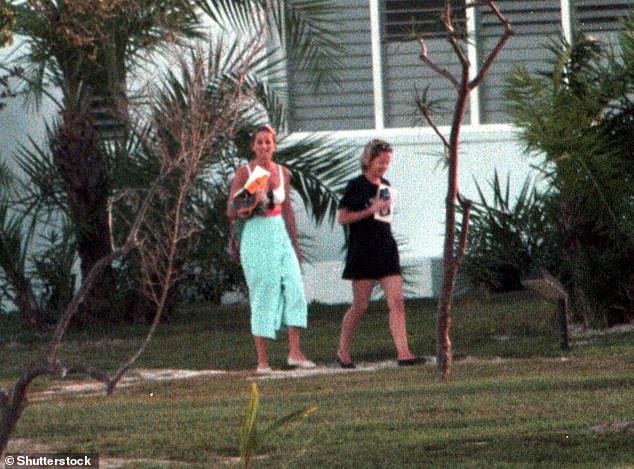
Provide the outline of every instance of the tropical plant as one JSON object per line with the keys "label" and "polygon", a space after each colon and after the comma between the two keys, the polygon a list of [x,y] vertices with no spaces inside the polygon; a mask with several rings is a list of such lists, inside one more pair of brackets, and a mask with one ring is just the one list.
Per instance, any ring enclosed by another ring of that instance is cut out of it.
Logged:
{"label": "tropical plant", "polygon": [[[51,86],[61,91],[60,116],[49,135],[49,145],[53,164],[65,198],[67,215],[74,222],[82,277],[86,275],[98,260],[112,251],[110,227],[107,216],[108,198],[111,194],[106,157],[100,143],[105,131],[120,127],[127,114],[127,83],[130,64],[139,63],[143,53],[149,53],[166,44],[165,37],[172,35],[179,41],[186,37],[203,37],[192,7],[168,1],[150,2],[143,0],[88,3],[75,0],[31,0],[12,3],[17,19],[16,31],[26,37],[25,52],[15,60],[24,67],[22,77],[37,100]],[[77,317],[82,323],[100,318],[113,321],[113,313],[118,311],[109,298],[109,292],[116,290],[112,268],[107,268]],[[105,103],[105,117],[101,109]]]}
{"label": "tropical plant", "polygon": [[48,323],[52,323],[61,316],[66,306],[71,300],[75,290],[76,282],[75,263],[77,259],[74,231],[67,221],[63,221],[59,230],[52,230],[41,235],[42,239],[37,242],[43,245],[42,250],[32,254],[32,271],[31,275],[34,281],[34,289],[37,293],[39,306]]}
{"label": "tropical plant", "polygon": [[[182,68],[192,70],[184,87],[187,91],[182,100],[174,99],[173,95],[158,92],[152,102],[149,130],[139,137],[154,158],[159,170],[150,184],[122,194],[121,206],[129,216],[121,225],[128,232],[119,239],[112,251],[97,261],[77,289],[57,320],[47,348],[36,361],[26,366],[9,390],[0,389],[0,454],[4,451],[26,406],[27,392],[33,381],[42,376],[65,376],[71,373],[84,374],[102,382],[107,393],[111,393],[123,376],[144,352],[155,333],[162,316],[170,301],[170,295],[179,273],[179,252],[187,246],[187,238],[198,228],[189,213],[188,194],[194,189],[205,160],[215,158],[214,146],[236,131],[236,112],[248,99],[239,85],[239,80],[218,95],[210,91],[206,85],[207,71],[204,67],[204,57],[194,53],[190,60],[181,57]],[[128,258],[133,252],[136,256],[140,279],[138,286],[143,295],[153,306],[153,316],[146,336],[134,354],[124,361],[114,373],[99,370],[78,357],[67,359],[59,356],[63,339],[73,318],[105,269],[117,261]],[[244,75],[257,50],[252,50],[245,54]],[[217,105],[210,107],[210,101]]]}
{"label": "tropical plant", "polygon": [[259,408],[259,394],[256,383],[252,383],[250,396],[240,434],[240,450],[241,464],[243,469],[251,469],[254,465],[254,461],[257,451],[266,440],[275,432],[284,426],[293,422],[304,418],[316,411],[317,407],[313,406],[308,406],[285,416],[277,420],[263,431],[258,431],[257,422],[257,416]]}
{"label": "tropical plant", "polygon": [[[95,12],[80,0],[30,0],[13,2],[18,20],[16,30],[27,37],[27,50],[17,58],[24,67],[22,78],[37,99],[51,86],[61,90],[60,117],[49,129],[48,142],[21,149],[19,160],[29,176],[28,210],[44,206],[48,211],[62,210],[75,225],[82,277],[86,276],[92,265],[111,250],[112,240],[117,238],[117,228],[109,208],[122,192],[151,180],[154,169],[146,165],[147,159],[134,134],[145,124],[134,123],[143,113],[142,100],[130,99],[135,72],[144,69],[158,54],[205,36],[202,11],[219,26],[237,35],[234,40],[211,42],[208,59],[217,63],[213,75],[208,77],[210,89],[222,87],[236,79],[236,70],[242,67],[245,36],[271,42],[268,48],[257,47],[261,55],[250,63],[251,69],[241,84],[251,97],[250,104],[239,110],[238,132],[217,149],[218,161],[206,168],[199,182],[214,186],[212,190],[198,190],[190,199],[195,212],[209,206],[220,207],[227,178],[220,180],[217,175],[226,174],[249,155],[248,129],[266,120],[282,131],[288,126],[282,98],[284,66],[275,44],[281,44],[298,65],[315,70],[315,86],[328,72],[329,64],[336,62],[340,49],[329,26],[335,17],[329,1],[309,2],[260,1],[182,0],[100,2]],[[348,148],[323,139],[309,138],[281,144],[281,155],[293,175],[293,186],[317,221],[334,218],[336,190],[352,169]],[[115,272],[108,268],[78,317],[83,321],[112,320],[129,317],[121,307],[111,302],[118,280]],[[205,228],[206,232],[225,236],[227,226],[220,215],[211,226]],[[178,73],[169,73],[166,77],[176,95],[181,92]],[[226,266],[227,262],[217,262],[215,266]]]}
{"label": "tropical plant", "polygon": [[634,21],[630,15],[620,36],[618,51],[576,31],[571,44],[562,39],[547,46],[552,58],[549,71],[532,75],[524,68],[517,68],[506,83],[506,96],[509,101],[509,110],[529,154],[540,158],[540,168],[550,185],[557,208],[557,224],[563,252],[561,275],[571,293],[574,312],[587,324],[604,325],[623,322],[634,314],[633,292],[634,288],[634,232],[631,221],[634,216],[634,191],[632,183],[634,172],[630,139],[634,128],[631,117],[634,109],[631,97],[634,85],[632,66],[634,59]]}
{"label": "tropical plant", "polygon": [[32,327],[39,328],[43,327],[46,321],[40,309],[34,292],[27,265],[29,244],[27,240],[31,237],[32,233],[25,233],[23,225],[20,219],[10,213],[10,205],[4,193],[0,202],[0,281],[3,287],[2,292],[2,300],[7,300],[13,303],[18,309],[23,320]]}
{"label": "tropical plant", "polygon": [[479,202],[473,202],[470,220],[469,240],[463,265],[463,272],[473,286],[483,285],[490,291],[500,292],[522,289],[521,280],[542,268],[558,276],[561,259],[556,222],[552,215],[549,196],[538,191],[530,177],[526,179],[518,194],[512,200],[510,181],[508,177],[503,187],[496,171],[490,184],[493,194],[493,200],[489,201],[476,181]]}

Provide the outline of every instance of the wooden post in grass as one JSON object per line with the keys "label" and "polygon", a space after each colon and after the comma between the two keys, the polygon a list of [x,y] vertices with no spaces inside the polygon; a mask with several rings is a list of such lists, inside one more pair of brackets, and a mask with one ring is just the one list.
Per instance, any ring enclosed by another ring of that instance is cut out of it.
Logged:
{"label": "wooden post in grass", "polygon": [[546,271],[542,269],[531,274],[520,282],[526,288],[535,292],[548,299],[556,301],[559,328],[560,346],[563,351],[569,349],[569,330],[568,299],[568,295],[565,289],[557,279]]}

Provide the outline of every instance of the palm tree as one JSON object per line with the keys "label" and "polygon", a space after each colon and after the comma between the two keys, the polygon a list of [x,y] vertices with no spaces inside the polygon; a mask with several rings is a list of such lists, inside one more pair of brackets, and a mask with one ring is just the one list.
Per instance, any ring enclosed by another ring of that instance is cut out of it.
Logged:
{"label": "palm tree", "polygon": [[7,7],[6,5],[0,4],[0,47],[3,47],[12,41],[13,32],[12,32],[15,25],[15,18],[12,10]]}
{"label": "palm tree", "polygon": [[[108,121],[124,121],[127,107],[127,79],[130,68],[140,61],[142,53],[151,52],[166,43],[165,37],[171,35],[179,40],[203,36],[193,7],[170,1],[121,1],[89,3],[74,0],[43,0],[14,4],[17,18],[17,32],[27,37],[28,50],[18,60],[24,67],[24,78],[38,100],[46,88],[51,86],[61,90],[60,117],[50,133],[50,148],[55,169],[62,181],[65,213],[74,221],[82,276],[86,274],[99,259],[111,252],[111,235],[107,215],[108,199],[111,194],[106,155],[100,142],[104,129],[104,116],[95,116],[95,106],[106,103]],[[87,322],[96,317],[115,319],[117,310],[110,300],[109,292],[114,291],[113,271],[105,270],[102,281],[93,291],[78,318],[80,322]]]}
{"label": "palm tree", "polygon": [[507,83],[506,95],[510,103],[510,112],[529,153],[542,157],[542,169],[553,189],[558,204],[558,228],[564,252],[563,276],[572,293],[574,310],[586,325],[605,325],[622,322],[634,313],[631,293],[633,288],[634,232],[631,221],[634,214],[632,177],[634,173],[631,144],[633,105],[631,98],[634,82],[631,71],[634,61],[633,18],[631,15],[620,38],[620,52],[615,52],[592,38],[576,33],[571,45],[562,39],[549,47],[553,57],[551,71],[531,76],[525,69],[517,69]]}
{"label": "palm tree", "polygon": [[[134,137],[129,131],[132,111],[138,108],[137,100],[131,99],[129,77],[147,65],[147,59],[205,37],[204,17],[227,29],[242,31],[237,36],[242,39],[245,33],[266,34],[274,43],[283,44],[300,66],[315,69],[315,86],[325,77],[340,52],[328,25],[332,12],[327,1],[304,2],[220,0],[147,0],[99,2],[96,10],[79,0],[40,0],[36,2],[14,2],[18,32],[26,37],[29,48],[19,59],[25,70],[23,77],[37,101],[50,85],[62,91],[59,119],[49,129],[48,149],[37,145],[21,150],[20,163],[28,176],[42,185],[25,200],[47,200],[49,209],[60,210],[75,224],[81,271],[84,276],[96,261],[111,251],[112,232],[108,208],[109,201],[122,188],[121,164],[136,165],[127,150]],[[310,138],[285,148],[286,159],[294,176],[294,186],[318,221],[328,213],[333,220],[336,187],[330,185],[348,173],[347,149],[316,138]],[[255,61],[246,85],[253,94],[258,112],[244,112],[242,129],[221,154],[232,157],[233,165],[243,156],[249,125],[266,119],[280,129],[286,128],[286,114],[280,92],[284,68],[272,48]],[[78,317],[81,322],[117,320],[125,313],[112,303],[115,280],[112,271],[107,272]],[[231,79],[231,67],[240,64],[238,38],[224,47],[229,53],[215,55],[225,60],[225,75],[214,79]]]}
{"label": "palm tree", "polygon": [[[230,259],[227,252],[229,223],[225,213],[227,196],[232,175],[236,168],[251,157],[250,142],[252,131],[265,120],[283,129],[285,113],[280,111],[274,90],[269,89],[263,80],[261,67],[266,69],[266,63],[260,60],[261,64],[254,64],[249,68],[251,72],[239,85],[247,103],[238,113],[233,133],[225,135],[213,144],[209,151],[217,157],[204,162],[195,189],[189,196],[187,215],[194,220],[191,224],[201,228],[188,239],[194,250],[182,249],[188,256],[178,259],[184,268],[185,280],[190,280],[205,296],[206,300],[219,300],[220,294],[228,287],[234,288],[242,282],[241,268]],[[356,166],[351,147],[319,137],[308,137],[301,140],[281,139],[277,158],[289,168],[292,174],[291,185],[317,222],[334,220],[338,193]],[[157,158],[144,143],[146,133],[162,129],[144,129],[130,133],[126,152],[115,152],[111,155],[113,180],[118,182],[112,189],[118,194],[132,187],[142,187],[156,176],[159,169],[155,164]],[[209,93],[207,108],[222,109],[215,101],[222,98],[223,94],[237,86],[236,73],[243,66],[244,58],[253,47],[249,44],[224,46],[220,40],[205,52],[206,69],[215,72],[207,74],[205,86]],[[191,82],[189,68],[182,65],[168,69],[160,82],[158,114],[175,102],[188,106],[186,84]],[[125,225],[124,220],[131,218],[125,207],[115,206],[115,212],[121,214],[114,226]],[[137,303],[133,309],[137,319],[143,320],[144,307]],[[190,63],[201,59],[202,51],[191,51]]]}

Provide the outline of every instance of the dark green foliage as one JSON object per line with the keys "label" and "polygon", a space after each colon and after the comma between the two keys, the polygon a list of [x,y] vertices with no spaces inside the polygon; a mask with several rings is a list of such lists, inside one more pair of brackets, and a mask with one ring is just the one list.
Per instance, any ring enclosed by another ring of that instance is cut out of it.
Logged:
{"label": "dark green foliage", "polygon": [[[241,267],[227,256],[228,221],[224,214],[229,185],[235,168],[250,158],[250,135],[253,128],[266,121],[282,132],[288,127],[283,95],[284,76],[283,55],[261,42],[266,33],[276,37],[299,67],[312,69],[315,87],[323,78],[336,78],[331,71],[342,51],[334,35],[335,12],[330,1],[308,2],[230,2],[210,0],[172,0],[129,2],[98,4],[93,11],[82,1],[62,2],[21,3],[16,9],[17,31],[28,39],[28,44],[15,59],[24,66],[19,78],[38,103],[44,93],[59,107],[61,119],[48,127],[47,142],[34,142],[18,151],[17,162],[25,176],[16,208],[42,231],[50,229],[52,221],[67,217],[75,227],[75,234],[90,233],[101,234],[100,243],[77,243],[95,249],[78,250],[84,275],[92,263],[122,242],[140,201],[161,169],[155,141],[163,142],[162,151],[177,155],[179,142],[162,127],[161,117],[167,126],[175,106],[187,116],[188,90],[194,61],[204,62],[208,109],[219,114],[208,120],[235,118],[234,130],[209,143],[208,156],[187,199],[183,217],[191,230],[181,243],[182,254],[178,258],[180,296],[174,290],[170,304],[177,298],[217,301],[224,291],[243,290]],[[279,160],[290,168],[293,188],[315,221],[334,220],[338,190],[355,168],[350,147],[322,138],[280,139]],[[110,320],[145,317],[135,256],[112,265],[113,280],[96,286],[104,295],[97,298],[114,315]],[[205,18],[239,33],[236,38],[206,41],[207,53],[195,47],[181,49],[180,57],[171,57],[181,65],[172,66],[151,85],[151,98],[131,99],[126,85],[135,72],[151,66],[154,52],[173,52],[181,46],[204,36]],[[71,134],[78,129],[67,122],[92,126],[92,117],[97,132],[103,132],[102,118],[94,111],[85,120],[72,113],[102,103],[110,117],[118,122],[116,134],[100,133],[100,141],[71,141],[65,153],[57,150],[61,130]],[[150,211],[151,236],[161,236],[160,221],[170,203],[177,174],[164,181],[165,197],[153,205]],[[40,283],[45,292],[51,290],[53,278],[46,246],[26,242],[20,245],[37,257],[48,276]],[[245,103],[225,116],[227,99],[236,100],[236,90]],[[62,100],[46,93],[50,83],[62,91]],[[97,195],[109,205],[85,202]],[[99,174],[97,189],[89,185],[90,177]],[[109,223],[96,228],[90,216]],[[266,18],[266,25],[258,25],[258,18]],[[244,43],[246,37],[254,37],[248,45]]]}
{"label": "dark green foliage", "polygon": [[61,315],[73,296],[75,289],[76,275],[74,271],[75,263],[77,259],[75,238],[72,233],[70,226],[66,223],[62,228],[60,233],[52,231],[42,236],[41,243],[45,248],[33,256],[33,277],[36,282],[36,290],[39,294],[41,309],[49,321],[56,321]]}
{"label": "dark green foliage", "polygon": [[58,318],[73,294],[75,285],[75,276],[73,272],[76,251],[75,238],[69,226],[62,219],[58,224],[61,228],[52,228],[46,233],[38,237],[34,227],[34,220],[26,213],[14,209],[10,198],[14,185],[7,182],[15,182],[16,178],[3,166],[0,175],[0,272],[0,300],[4,303],[9,302],[19,310],[20,318],[26,323],[39,328],[51,323]]}
{"label": "dark green foliage", "polygon": [[631,222],[634,218],[634,162],[631,138],[634,133],[634,107],[632,100],[634,89],[634,35],[634,16],[630,15],[626,20],[616,48],[576,32],[572,45],[563,40],[547,46],[553,57],[547,71],[532,75],[524,68],[517,68],[507,81],[506,90],[510,113],[528,152],[540,160],[539,167],[550,189],[550,199],[556,211],[550,220],[556,226],[562,250],[561,265],[558,273],[571,292],[576,314],[587,324],[602,325],[625,322],[634,316],[634,227]]}
{"label": "dark green foliage", "polygon": [[526,180],[518,195],[512,201],[510,195],[511,188],[508,178],[503,188],[496,171],[491,186],[493,193],[493,200],[488,202],[479,185],[477,185],[480,201],[473,204],[472,208],[466,257],[463,262],[463,272],[472,284],[485,286],[492,291],[508,291],[522,289],[521,280],[531,272],[540,268],[544,268],[554,274],[558,274],[560,262],[560,247],[557,241],[556,226],[549,210],[549,197],[539,193],[530,179]]}

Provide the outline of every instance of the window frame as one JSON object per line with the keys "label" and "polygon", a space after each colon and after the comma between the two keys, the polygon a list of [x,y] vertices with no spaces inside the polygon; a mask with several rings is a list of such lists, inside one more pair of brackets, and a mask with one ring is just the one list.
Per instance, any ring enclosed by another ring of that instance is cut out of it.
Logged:
{"label": "window frame", "polygon": [[[410,31],[415,31],[427,38],[445,36],[445,30],[441,18],[444,7],[445,0],[402,0],[381,0],[381,35],[383,43],[407,41],[411,39]],[[458,23],[466,24],[466,0],[451,0],[454,14],[458,17]],[[411,11],[407,10],[411,7]]]}
{"label": "window frame", "polygon": [[[372,93],[372,97],[368,96],[366,122],[362,127],[345,127],[345,116],[333,115],[334,125],[318,130],[310,129],[310,119],[304,115],[300,116],[298,121],[301,131],[293,125],[293,133],[317,132],[330,133],[334,132],[352,135],[363,135],[378,132],[392,134],[411,134],[426,133],[432,130],[424,126],[405,125],[402,119],[394,120],[394,110],[395,97],[391,93],[394,84],[386,73],[385,67],[390,66],[391,58],[386,53],[387,47],[400,46],[396,43],[386,45],[383,40],[384,18],[382,7],[387,0],[358,1],[359,4],[365,3],[365,8],[369,8],[369,18],[366,11],[366,21],[370,21],[369,28],[363,30],[363,34],[369,34],[370,55],[367,59],[365,70],[371,73],[367,77],[367,94]],[[470,93],[468,105],[469,107],[464,126],[470,130],[484,130],[513,125],[508,118],[491,114],[497,112],[497,106],[492,107],[488,104],[500,100],[498,93],[490,94],[490,88],[478,87]],[[488,34],[482,24],[482,30],[478,31],[482,19],[481,15],[489,13],[473,8],[467,8],[465,21],[468,38],[466,49],[469,61],[473,65],[470,69],[471,78],[477,74],[480,62],[488,51],[484,48],[482,35]],[[566,40],[570,41],[575,21],[575,0],[556,0],[548,2],[556,13],[555,23],[559,24],[559,29]],[[521,3],[520,0],[500,0],[499,7],[513,12],[515,2]],[[600,0],[604,2],[622,3],[626,0]],[[302,99],[309,97],[299,93]],[[441,0],[433,2],[440,5]],[[460,0],[467,3],[471,0]],[[430,50],[430,56],[435,52]]]}

